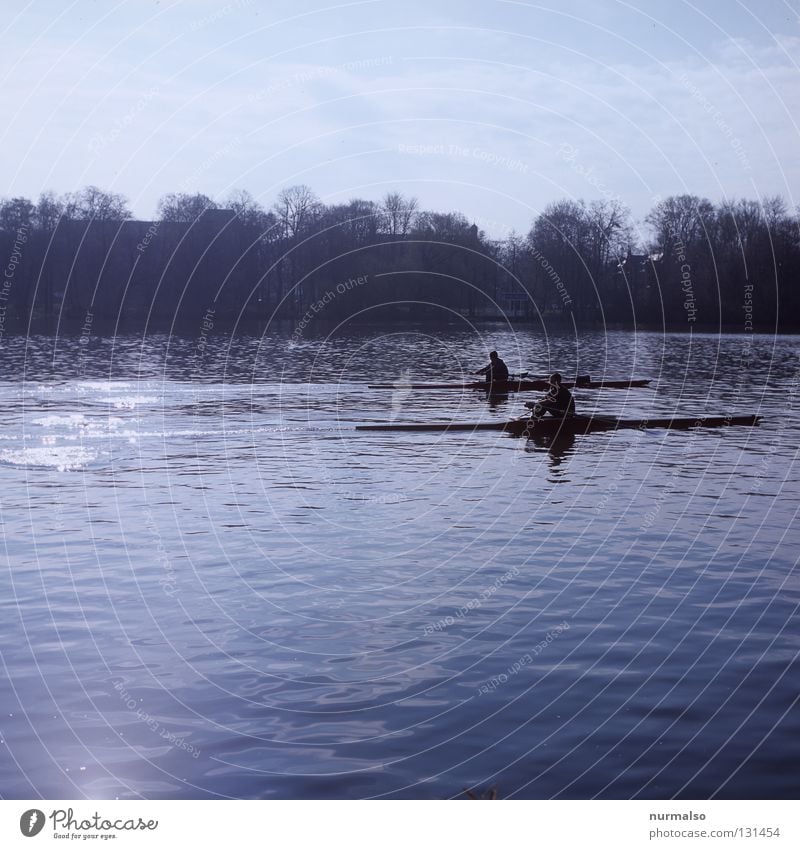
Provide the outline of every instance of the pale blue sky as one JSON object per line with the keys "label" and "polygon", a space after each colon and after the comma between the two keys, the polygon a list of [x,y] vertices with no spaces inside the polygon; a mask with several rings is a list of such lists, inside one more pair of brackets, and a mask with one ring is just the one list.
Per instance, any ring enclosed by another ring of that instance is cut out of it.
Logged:
{"label": "pale blue sky", "polygon": [[548,3],[483,0],[370,0],[341,4],[319,0],[181,0],[110,2],[35,0],[6,9],[2,28],[4,109],[2,194],[36,196],[42,190],[71,191],[89,183],[126,194],[137,217],[152,217],[159,197],[169,191],[202,191],[222,200],[232,189],[247,188],[268,207],[281,187],[306,182],[328,203],[357,196],[375,199],[394,189],[416,196],[424,208],[461,211],[498,238],[513,228],[524,232],[545,204],[560,197],[618,197],[642,217],[658,196],[686,192],[721,198],[780,194],[796,206],[800,171],[800,8],[795,0],[658,0],[564,0]]}

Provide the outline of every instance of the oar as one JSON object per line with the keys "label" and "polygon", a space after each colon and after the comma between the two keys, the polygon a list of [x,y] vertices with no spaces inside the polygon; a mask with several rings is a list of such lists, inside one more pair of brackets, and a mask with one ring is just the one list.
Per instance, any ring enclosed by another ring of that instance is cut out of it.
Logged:
{"label": "oar", "polygon": [[[528,370],[515,373],[509,373],[508,380],[538,379],[547,379],[543,377],[536,375],[531,375]],[[478,373],[477,371],[475,372],[471,372],[468,374],[474,375]]]}

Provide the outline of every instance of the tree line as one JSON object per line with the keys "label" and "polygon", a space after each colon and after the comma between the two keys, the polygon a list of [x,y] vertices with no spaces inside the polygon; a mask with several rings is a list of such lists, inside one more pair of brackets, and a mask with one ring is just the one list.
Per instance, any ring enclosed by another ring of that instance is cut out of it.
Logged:
{"label": "tree line", "polygon": [[169,193],[160,200],[155,221],[134,220],[125,197],[91,186],[64,196],[45,191],[36,202],[20,197],[0,201],[0,254],[5,260],[0,296],[0,323],[4,332],[47,332],[88,322],[96,333],[184,327],[212,314],[216,327],[302,321],[433,321],[497,319],[576,322],[580,326],[724,327],[733,330],[773,329],[794,330],[800,328],[800,221],[780,197],[717,203],[689,194],[660,199],[637,229],[630,211],[617,199],[553,201],[535,218],[528,233],[493,239],[459,212],[422,211],[416,199],[391,191],[379,202],[361,199],[324,205],[307,185],[284,188],[268,210],[243,190],[218,203],[203,194]]}

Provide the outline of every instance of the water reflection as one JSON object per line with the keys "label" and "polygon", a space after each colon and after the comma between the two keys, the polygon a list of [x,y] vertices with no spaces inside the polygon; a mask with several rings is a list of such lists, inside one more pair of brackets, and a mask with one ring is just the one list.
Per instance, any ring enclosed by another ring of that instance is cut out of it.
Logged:
{"label": "water reflection", "polygon": [[487,391],[485,395],[489,408],[492,409],[503,408],[509,403],[509,393],[497,392],[491,392]]}
{"label": "water reflection", "polygon": [[564,433],[555,436],[549,435],[534,435],[527,437],[519,437],[522,451],[529,454],[546,454],[548,459],[549,482],[558,483],[565,483],[569,481],[566,474],[568,464],[566,461],[575,453],[576,439],[574,433]]}

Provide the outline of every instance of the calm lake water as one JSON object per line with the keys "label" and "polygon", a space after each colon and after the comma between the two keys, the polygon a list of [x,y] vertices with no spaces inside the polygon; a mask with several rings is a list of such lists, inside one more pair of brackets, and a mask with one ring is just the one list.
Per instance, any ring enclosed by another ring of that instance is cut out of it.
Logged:
{"label": "calm lake water", "polygon": [[[334,797],[454,797],[470,786],[517,798],[797,797],[800,754],[798,580],[800,338],[602,333],[547,338],[532,330],[511,331],[498,326],[475,330],[367,329],[330,339],[273,334],[262,338],[148,339],[3,338],[1,465],[2,495],[0,795],[6,798]],[[366,382],[453,378],[481,366],[494,346],[512,367],[654,381],[646,391],[577,391],[578,410],[644,414],[761,413],[765,422],[757,429],[604,433],[550,446],[491,432],[443,434],[356,433],[359,422],[507,419],[521,412],[525,395],[490,404],[480,392],[367,391]]]}

